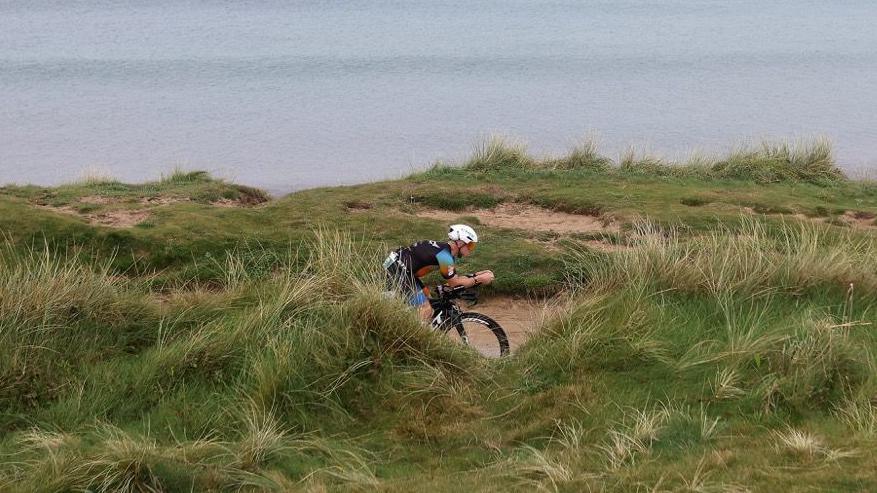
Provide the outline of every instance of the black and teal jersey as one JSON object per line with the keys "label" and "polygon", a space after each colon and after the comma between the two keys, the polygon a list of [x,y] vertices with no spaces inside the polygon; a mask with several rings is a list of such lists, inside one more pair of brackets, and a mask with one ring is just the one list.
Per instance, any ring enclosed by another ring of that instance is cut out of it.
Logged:
{"label": "black and teal jersey", "polygon": [[448,279],[456,276],[455,261],[448,243],[425,240],[416,242],[407,247],[400,248],[397,252],[399,256],[399,261],[403,263],[408,271],[414,274],[418,279],[435,270],[438,269],[443,278]]}

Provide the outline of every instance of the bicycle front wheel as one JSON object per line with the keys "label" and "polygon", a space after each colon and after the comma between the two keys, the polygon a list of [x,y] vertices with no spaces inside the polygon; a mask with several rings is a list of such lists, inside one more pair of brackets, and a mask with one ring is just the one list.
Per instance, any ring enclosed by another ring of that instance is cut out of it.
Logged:
{"label": "bicycle front wheel", "polygon": [[475,349],[486,357],[496,358],[507,355],[510,350],[508,338],[502,327],[493,319],[485,315],[473,312],[465,312],[460,315],[459,321],[455,326],[455,330],[449,330],[448,334],[453,338]]}

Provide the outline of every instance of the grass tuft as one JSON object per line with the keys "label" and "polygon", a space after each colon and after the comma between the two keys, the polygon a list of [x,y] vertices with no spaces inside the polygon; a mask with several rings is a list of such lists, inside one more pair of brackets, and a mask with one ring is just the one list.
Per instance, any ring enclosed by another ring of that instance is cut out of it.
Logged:
{"label": "grass tuft", "polygon": [[620,172],[624,173],[638,175],[661,176],[668,176],[673,174],[677,170],[664,160],[634,147],[630,147],[620,154],[618,163]]}
{"label": "grass tuft", "polygon": [[598,150],[598,145],[595,139],[589,138],[575,147],[565,156],[561,158],[552,159],[548,159],[541,163],[539,163],[539,167],[557,170],[575,170],[597,172],[608,172],[612,164],[611,159],[601,155]]}
{"label": "grass tuft", "polygon": [[845,424],[850,428],[868,438],[872,438],[877,437],[877,409],[871,399],[863,398],[858,399],[848,398],[838,405],[835,411],[835,415]]}
{"label": "grass tuft", "polygon": [[842,172],[835,164],[830,141],[823,138],[812,140],[802,140],[794,143],[784,142],[775,143],[765,142],[758,146],[745,146],[735,149],[724,159],[716,163],[711,172],[717,177],[750,180],[763,183],[770,182],[795,181],[813,183],[827,183],[839,181],[845,178]]}
{"label": "grass tuft", "polygon": [[90,166],[81,171],[78,178],[74,183],[78,185],[95,186],[118,183],[118,181],[111,173],[108,169],[96,166]]}
{"label": "grass tuft", "polygon": [[811,433],[804,430],[795,429],[790,427],[782,431],[774,432],[776,443],[776,447],[778,451],[788,453],[807,462],[811,462],[825,453],[826,449],[821,438]]}
{"label": "grass tuft", "polygon": [[575,475],[572,469],[561,461],[552,457],[548,454],[530,446],[523,446],[520,450],[521,456],[510,463],[512,476],[519,478],[521,484],[530,488],[544,489],[548,491],[558,491],[563,485],[572,481]]}
{"label": "grass tuft", "polygon": [[254,403],[250,403],[242,418],[243,424],[243,433],[237,445],[236,456],[241,468],[245,470],[253,470],[277,457],[289,448],[288,430],[284,429],[276,419],[271,411],[265,409]]}
{"label": "grass tuft", "polygon": [[185,184],[214,181],[213,179],[207,171],[186,171],[180,168],[175,168],[168,174],[162,174],[158,183],[165,185],[170,184]]}
{"label": "grass tuft", "polygon": [[464,164],[464,168],[476,171],[498,171],[514,169],[528,169],[533,167],[535,162],[527,153],[526,147],[518,142],[512,142],[505,138],[498,136],[493,136],[476,145],[473,156]]}

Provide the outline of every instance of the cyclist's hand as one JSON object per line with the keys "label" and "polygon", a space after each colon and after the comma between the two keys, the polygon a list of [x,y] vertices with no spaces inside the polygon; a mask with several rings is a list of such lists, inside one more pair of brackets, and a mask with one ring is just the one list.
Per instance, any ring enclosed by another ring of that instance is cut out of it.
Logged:
{"label": "cyclist's hand", "polygon": [[489,270],[483,270],[485,271],[480,271],[475,274],[475,278],[478,282],[480,284],[486,285],[492,283],[495,278],[494,273]]}
{"label": "cyclist's hand", "polygon": [[438,292],[440,297],[447,293],[454,293],[462,291],[468,288],[463,285],[455,285],[453,286],[449,284],[440,284],[436,286],[437,293]]}

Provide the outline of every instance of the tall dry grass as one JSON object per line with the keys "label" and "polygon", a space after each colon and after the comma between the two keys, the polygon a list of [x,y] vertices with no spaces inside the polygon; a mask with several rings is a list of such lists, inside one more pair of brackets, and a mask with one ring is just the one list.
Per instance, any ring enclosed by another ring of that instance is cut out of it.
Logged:
{"label": "tall dry grass", "polygon": [[848,289],[851,283],[857,290],[869,293],[877,291],[877,245],[871,237],[848,231],[838,231],[825,225],[791,220],[769,230],[767,223],[744,216],[735,228],[720,228],[694,238],[687,237],[672,229],[664,229],[646,222],[636,223],[626,245],[631,248],[613,255],[602,255],[589,250],[574,252],[568,257],[567,265],[573,287],[586,283],[590,286],[608,289],[645,284],[686,292],[702,292],[718,295],[722,293],[749,295],[768,291],[798,293],[817,287]]}
{"label": "tall dry grass", "polygon": [[[415,408],[427,398],[465,407],[475,401],[470,386],[485,374],[485,364],[474,354],[422,326],[417,315],[399,300],[384,297],[379,254],[344,233],[318,229],[304,251],[289,252],[285,257],[230,259],[220,264],[227,289],[190,296],[155,296],[101,264],[93,265],[80,255],[60,254],[44,249],[23,253],[8,247],[0,258],[0,287],[3,389],[0,398],[15,409],[39,408],[46,419],[72,431],[64,434],[17,430],[24,438],[11,448],[26,460],[0,468],[7,484],[22,484],[22,490],[94,489],[108,491],[165,491],[184,481],[212,488],[279,487],[268,472],[274,463],[296,455],[317,453],[323,458],[300,478],[314,484],[375,486],[374,459],[352,445],[339,447],[313,433],[328,423],[348,423],[359,418],[362,403],[380,398],[398,408]],[[143,428],[137,415],[177,431],[182,425],[200,430],[211,439],[170,441],[164,436],[130,430]],[[98,416],[110,422],[92,429]]]}
{"label": "tall dry grass", "polygon": [[80,376],[84,365],[97,353],[122,354],[147,346],[153,338],[152,323],[157,323],[160,317],[154,305],[143,299],[141,288],[112,273],[109,261],[93,264],[85,262],[76,251],[56,253],[47,245],[23,252],[6,243],[0,246],[0,401],[10,406],[30,405],[51,400]]}
{"label": "tall dry grass", "polygon": [[[713,402],[739,400],[748,402],[760,412],[820,410],[829,412],[851,393],[873,388],[869,372],[874,365],[867,329],[870,323],[858,320],[877,295],[877,264],[874,259],[874,240],[869,236],[832,232],[819,225],[787,223],[772,227],[745,217],[737,227],[721,229],[693,238],[645,223],[637,225],[625,250],[608,254],[584,250],[572,253],[566,263],[574,302],[563,314],[548,323],[520,352],[520,363],[529,369],[536,369],[545,378],[569,379],[569,373],[593,372],[605,368],[634,370],[644,365],[663,371],[707,375],[703,390]],[[834,307],[809,301],[817,299],[835,299]],[[849,408],[847,415],[860,416],[864,408]],[[686,306],[685,312],[672,309],[674,303]],[[856,298],[864,305],[855,308]],[[790,304],[800,308],[789,311]]]}
{"label": "tall dry grass", "polygon": [[535,160],[528,155],[526,147],[523,143],[499,136],[494,135],[476,144],[472,155],[464,165],[466,168],[477,171],[500,171],[510,169],[525,169],[534,167]]}
{"label": "tall dry grass", "polygon": [[711,170],[714,175],[726,178],[740,178],[763,182],[798,181],[816,183],[826,183],[843,179],[844,175],[836,165],[833,155],[831,142],[827,138],[822,137],[814,139],[793,141],[763,142],[759,145],[747,145],[736,148],[725,158],[713,165]]}
{"label": "tall dry grass", "polygon": [[616,172],[635,175],[684,177],[704,179],[736,179],[762,183],[783,182],[800,182],[826,185],[847,179],[834,160],[831,141],[823,137],[793,140],[765,140],[758,144],[749,143],[737,146],[724,156],[697,152],[679,162],[660,157],[641,148],[632,145],[622,152],[616,161],[600,154],[595,139],[590,138],[572,149],[566,156],[537,158],[529,155],[525,145],[518,141],[500,136],[490,136],[477,144],[471,157],[463,164],[464,168],[475,171],[554,170],[585,170],[597,172]]}

